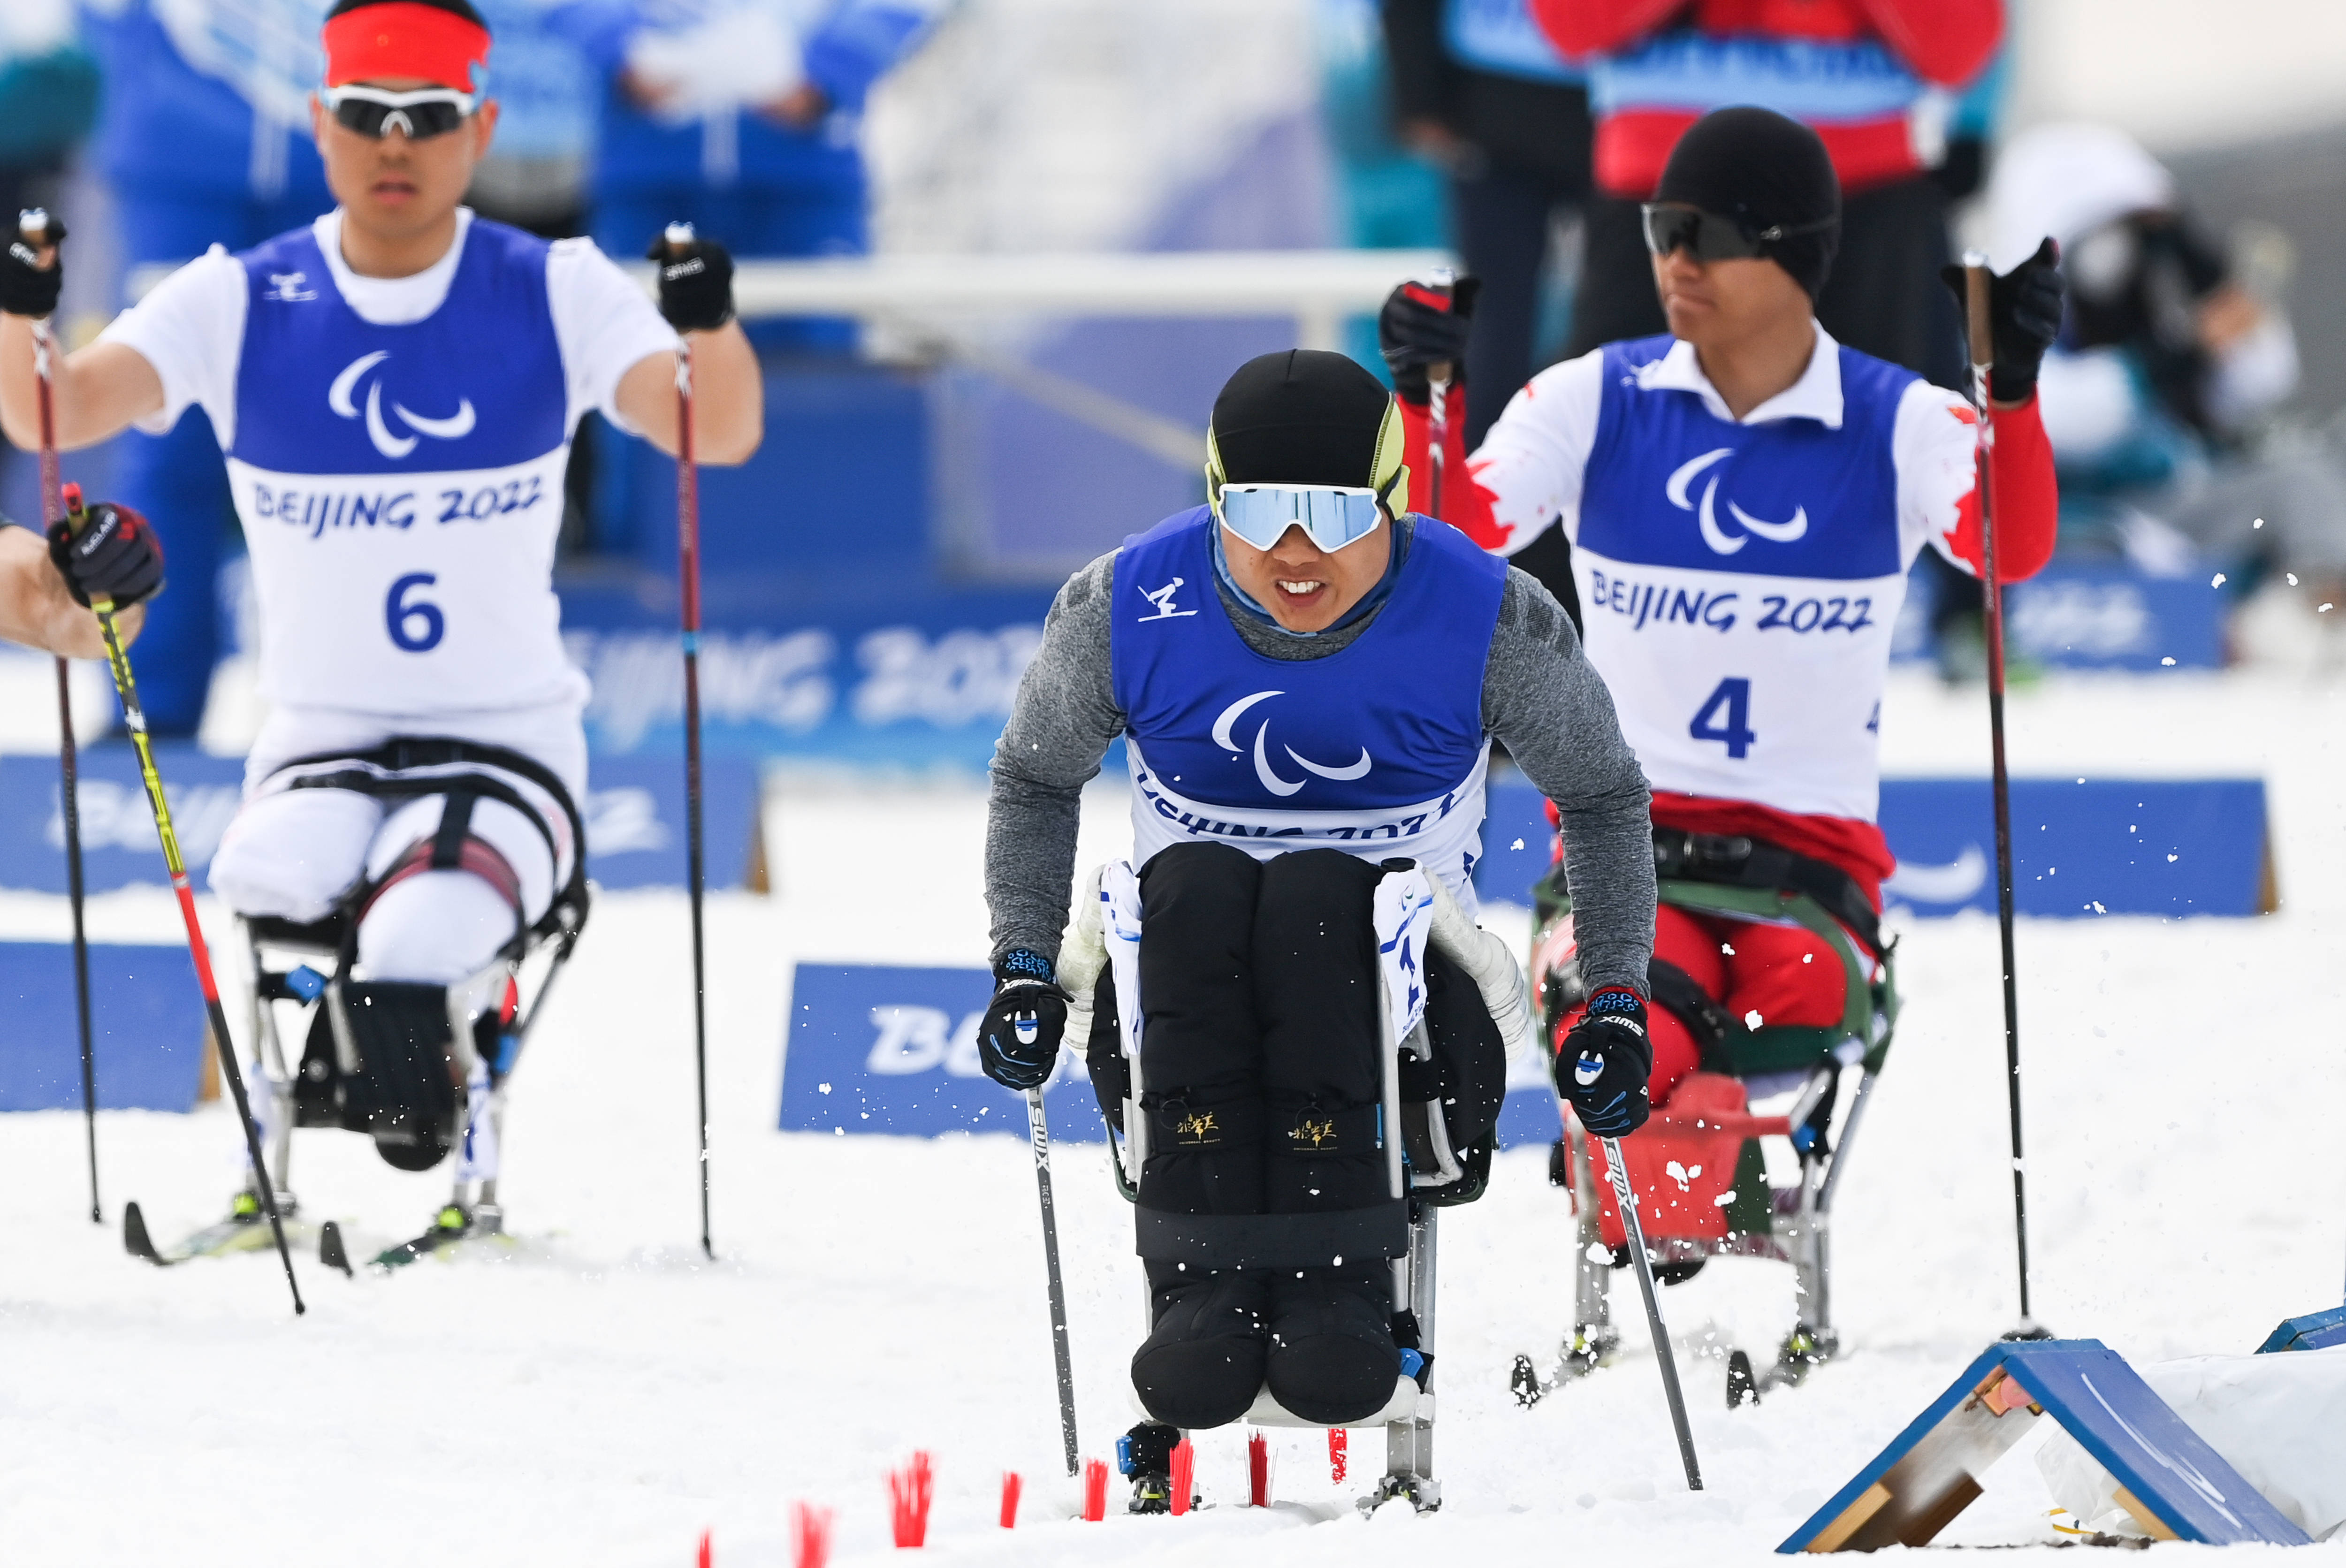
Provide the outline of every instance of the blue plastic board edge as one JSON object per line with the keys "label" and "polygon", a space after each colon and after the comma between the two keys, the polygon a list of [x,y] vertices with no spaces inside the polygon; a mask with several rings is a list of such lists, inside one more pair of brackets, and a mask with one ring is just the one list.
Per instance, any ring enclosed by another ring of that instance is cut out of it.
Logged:
{"label": "blue plastic board edge", "polygon": [[2277,1327],[2259,1349],[2257,1354],[2320,1349],[2346,1345],[2346,1305],[2288,1319]]}
{"label": "blue plastic board edge", "polygon": [[1780,1553],[1800,1553],[1939,1427],[2001,1367],[2138,1502],[2181,1540],[2219,1544],[2255,1542],[2286,1544],[2310,1543],[2305,1533],[2246,1481],[2143,1382],[2124,1359],[2096,1339],[2001,1343],[1982,1353],[1946,1391],[1778,1549]]}

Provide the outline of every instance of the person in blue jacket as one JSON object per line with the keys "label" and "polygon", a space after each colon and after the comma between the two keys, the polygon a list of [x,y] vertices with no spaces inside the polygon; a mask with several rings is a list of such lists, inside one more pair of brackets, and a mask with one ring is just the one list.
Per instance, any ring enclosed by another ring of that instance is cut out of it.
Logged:
{"label": "person in blue jacket", "polygon": [[[125,266],[125,305],[142,283],[202,254],[216,242],[239,250],[311,220],[334,205],[309,128],[306,96],[323,67],[316,43],[327,0],[178,0],[171,5],[130,0],[124,4],[86,7],[85,34],[107,81],[92,159],[114,192]],[[220,611],[213,586],[235,525],[226,473],[206,413],[193,406],[166,435],[125,433],[118,440],[111,494],[150,520],[169,550],[177,592],[153,601],[139,686],[149,729],[158,735],[191,736],[200,723],[219,649]]]}
{"label": "person in blue jacket", "polygon": [[[624,254],[670,220],[688,219],[704,231],[723,232],[741,258],[853,255],[868,250],[867,180],[858,140],[862,113],[872,85],[909,53],[942,7],[942,0],[572,0],[547,12],[546,25],[576,43],[605,80],[598,151],[591,178],[594,239],[612,255]],[[840,320],[761,322],[751,332],[760,348],[842,354],[853,348],[852,324]]]}

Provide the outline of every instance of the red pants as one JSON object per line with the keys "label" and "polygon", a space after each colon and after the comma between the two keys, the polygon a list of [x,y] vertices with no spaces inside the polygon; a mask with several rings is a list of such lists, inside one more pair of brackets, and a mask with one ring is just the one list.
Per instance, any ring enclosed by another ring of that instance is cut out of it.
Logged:
{"label": "red pants", "polygon": [[[1692,913],[1666,904],[1658,910],[1655,955],[1678,967],[1746,1026],[1833,1026],[1843,1018],[1847,1003],[1845,967],[1833,949],[1805,927]],[[1649,1084],[1651,1103],[1659,1108],[1674,1087],[1699,1064],[1696,1039],[1675,1015],[1657,1005],[1649,1009],[1649,1029],[1655,1061]],[[1569,922],[1562,925],[1537,956],[1542,972],[1560,963],[1573,950]],[[1565,1031],[1579,1021],[1577,1010],[1563,1022]]]}

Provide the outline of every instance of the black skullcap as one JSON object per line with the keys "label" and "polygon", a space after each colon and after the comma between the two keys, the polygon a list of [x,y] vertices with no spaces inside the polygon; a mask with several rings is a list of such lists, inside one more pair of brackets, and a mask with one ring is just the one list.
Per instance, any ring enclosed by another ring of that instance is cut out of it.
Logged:
{"label": "black skullcap", "polygon": [[1687,129],[1670,154],[1653,199],[1738,219],[1754,236],[1774,227],[1786,230],[1780,238],[1764,240],[1761,252],[1778,262],[1814,299],[1823,286],[1838,247],[1841,190],[1829,154],[1819,134],[1806,125],[1768,109],[1751,106],[1715,109]]}
{"label": "black skullcap", "polygon": [[[488,24],[480,12],[467,0],[407,0],[407,3],[418,4],[454,15],[488,31]],[[328,14],[328,21],[347,13],[380,4],[397,3],[397,0],[338,0]]]}
{"label": "black skullcap", "polygon": [[1378,444],[1391,400],[1387,390],[1370,372],[1340,352],[1299,349],[1261,355],[1243,364],[1228,381],[1212,407],[1210,437],[1226,481],[1368,487],[1373,483]]}

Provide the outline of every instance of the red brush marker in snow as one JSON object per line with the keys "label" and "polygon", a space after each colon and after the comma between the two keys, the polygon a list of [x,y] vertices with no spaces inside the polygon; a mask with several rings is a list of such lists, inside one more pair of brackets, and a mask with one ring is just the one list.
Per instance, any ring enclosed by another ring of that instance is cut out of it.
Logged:
{"label": "red brush marker in snow", "polygon": [[1170,1462],[1170,1512],[1177,1517],[1185,1514],[1190,1510],[1193,1492],[1195,1453],[1191,1442],[1186,1438],[1172,1449]]}
{"label": "red brush marker in snow", "polygon": [[1108,1468],[1104,1461],[1094,1459],[1086,1461],[1084,1469],[1084,1492],[1083,1519],[1087,1522],[1103,1522],[1105,1518]]}
{"label": "red brush marker in snow", "polygon": [[795,1544],[793,1568],[826,1568],[831,1518],[831,1511],[812,1508],[802,1502],[793,1507]]}
{"label": "red brush marker in snow", "polygon": [[1001,1528],[1011,1529],[1015,1525],[1022,1488],[1022,1480],[1017,1472],[1006,1471],[1003,1474],[999,1522]]}
{"label": "red brush marker in snow", "polygon": [[1327,1435],[1332,1484],[1341,1485],[1346,1481],[1348,1470],[1348,1431],[1343,1427],[1329,1428]]}
{"label": "red brush marker in snow", "polygon": [[900,1548],[919,1548],[924,1544],[926,1528],[933,1499],[933,1477],[931,1455],[925,1451],[916,1451],[905,1469],[891,1472],[889,1480],[894,1543]]}
{"label": "red brush marker in snow", "polygon": [[1259,1431],[1250,1436],[1248,1446],[1248,1457],[1250,1485],[1250,1506],[1264,1508],[1270,1506],[1270,1458],[1267,1438]]}

